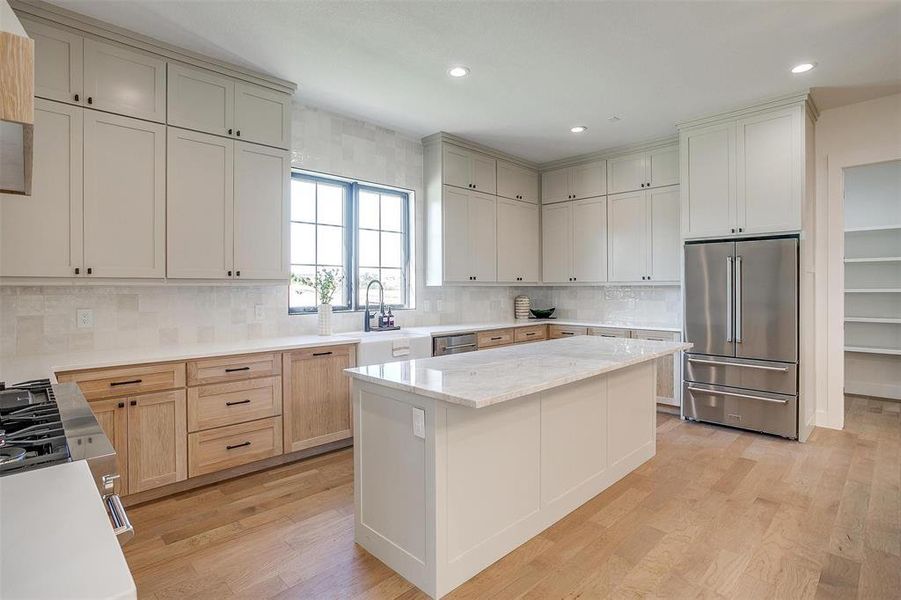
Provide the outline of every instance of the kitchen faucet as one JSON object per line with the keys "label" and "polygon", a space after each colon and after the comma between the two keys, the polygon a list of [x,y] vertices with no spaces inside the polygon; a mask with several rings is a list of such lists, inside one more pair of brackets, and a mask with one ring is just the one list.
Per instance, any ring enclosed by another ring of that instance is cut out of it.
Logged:
{"label": "kitchen faucet", "polygon": [[[383,317],[385,316],[384,297],[384,289],[382,284],[379,280],[375,279],[368,283],[365,296],[364,321],[364,332],[376,331],[399,330],[400,326],[393,326],[383,325]],[[380,316],[378,325],[373,329],[371,325],[371,318],[376,316],[370,312],[370,304],[369,300],[370,294],[370,289],[373,284],[377,284],[379,288],[379,312]]]}

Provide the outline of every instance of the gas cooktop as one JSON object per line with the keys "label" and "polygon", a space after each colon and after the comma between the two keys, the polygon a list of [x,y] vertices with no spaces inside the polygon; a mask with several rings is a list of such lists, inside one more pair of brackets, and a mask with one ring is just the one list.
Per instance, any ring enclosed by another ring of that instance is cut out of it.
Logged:
{"label": "gas cooktop", "polygon": [[23,382],[8,388],[0,389],[0,476],[70,461],[69,448],[53,389],[48,379]]}

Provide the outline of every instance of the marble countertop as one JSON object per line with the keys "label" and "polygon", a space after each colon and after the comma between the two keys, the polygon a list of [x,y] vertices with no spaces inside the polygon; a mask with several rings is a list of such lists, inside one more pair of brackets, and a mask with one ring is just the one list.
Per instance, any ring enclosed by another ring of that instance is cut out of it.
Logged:
{"label": "marble countertop", "polygon": [[[80,460],[0,478],[0,520],[4,524],[0,539],[0,598],[56,599],[65,598],[124,599],[136,597],[135,584],[86,461]],[[48,559],[59,558],[48,565]]]}
{"label": "marble countertop", "polygon": [[663,342],[623,338],[607,338],[591,336],[579,336],[452,355],[347,369],[346,373],[357,379],[471,408],[482,408],[612,371],[689,349],[692,344],[679,342]]}
{"label": "marble countertop", "polygon": [[404,329],[409,332],[413,331],[434,336],[474,332],[508,328],[524,327],[544,324],[553,325],[589,327],[602,327],[622,329],[633,329],[674,332],[679,334],[683,328],[671,324],[663,325],[658,324],[593,321],[585,321],[566,319],[521,319],[505,321],[484,323],[421,326]]}

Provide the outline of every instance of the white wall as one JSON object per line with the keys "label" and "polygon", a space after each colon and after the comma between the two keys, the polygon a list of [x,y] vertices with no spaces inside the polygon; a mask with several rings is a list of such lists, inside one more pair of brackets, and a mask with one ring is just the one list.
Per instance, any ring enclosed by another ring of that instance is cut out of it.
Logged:
{"label": "white wall", "polygon": [[816,321],[817,425],[842,429],[844,421],[844,374],[843,357],[844,335],[844,168],[901,159],[901,93],[824,111],[816,124],[816,163],[817,185],[815,249],[816,263]]}

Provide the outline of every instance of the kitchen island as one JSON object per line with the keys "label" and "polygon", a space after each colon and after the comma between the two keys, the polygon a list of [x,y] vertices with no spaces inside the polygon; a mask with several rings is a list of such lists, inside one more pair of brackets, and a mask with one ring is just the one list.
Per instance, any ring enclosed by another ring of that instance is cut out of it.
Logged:
{"label": "kitchen island", "polygon": [[655,454],[656,359],[689,348],[691,344],[580,336],[462,354],[348,369],[353,382],[355,541],[433,598],[441,597],[628,474]]}

